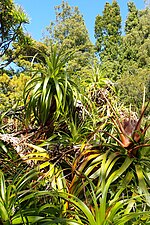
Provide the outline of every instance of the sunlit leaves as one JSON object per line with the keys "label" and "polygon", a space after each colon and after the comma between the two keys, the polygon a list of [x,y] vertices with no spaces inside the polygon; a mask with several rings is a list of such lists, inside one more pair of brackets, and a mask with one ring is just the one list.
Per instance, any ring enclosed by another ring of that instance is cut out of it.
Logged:
{"label": "sunlit leaves", "polygon": [[29,79],[29,76],[25,75],[24,73],[20,73],[20,75],[18,76],[13,76],[13,78],[12,78],[6,73],[2,73],[2,75],[0,75],[0,111],[5,111],[9,109],[12,109],[15,105],[18,106],[18,105],[21,106],[23,105],[23,89],[26,83]]}
{"label": "sunlit leaves", "polygon": [[2,68],[3,68],[11,63],[17,56],[13,57],[12,56],[12,44],[16,42],[20,39],[24,40],[25,34],[24,36],[22,25],[28,23],[29,21],[26,15],[23,10],[19,7],[15,6],[15,4],[10,0],[4,1],[6,0],[1,0],[0,3],[1,4],[0,16],[1,20],[0,21],[0,29],[1,45],[0,43],[1,52],[0,57],[4,56],[4,60],[1,61],[0,66]]}
{"label": "sunlit leaves", "polygon": [[43,55],[44,61],[41,69],[34,72],[31,80],[27,84],[25,88],[24,94],[24,98],[26,109],[26,116],[27,120],[30,120],[32,116],[32,111],[34,114],[35,120],[38,121],[38,124],[44,125],[51,122],[56,119],[62,114],[66,115],[71,112],[74,106],[74,99],[76,96],[76,86],[69,78],[65,70],[65,66],[68,61],[72,56],[71,52],[64,53],[62,49],[58,50],[57,45],[56,45],[51,48],[50,55]]}

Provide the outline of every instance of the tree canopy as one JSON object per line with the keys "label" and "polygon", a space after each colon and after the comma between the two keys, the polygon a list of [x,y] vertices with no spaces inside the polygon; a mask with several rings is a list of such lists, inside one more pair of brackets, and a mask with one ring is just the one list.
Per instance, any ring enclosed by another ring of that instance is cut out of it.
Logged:
{"label": "tree canopy", "polygon": [[118,64],[119,63],[120,47],[122,42],[121,31],[121,21],[120,8],[117,2],[118,1],[113,1],[112,4],[108,3],[106,3],[103,11],[103,16],[99,15],[96,17],[95,24],[95,30],[96,46],[96,50],[99,56],[100,56],[100,60],[103,68],[108,77],[115,79],[117,77],[117,73],[116,75]]}
{"label": "tree canopy", "polygon": [[87,76],[87,70],[89,69],[89,65],[92,60],[93,60],[94,54],[93,44],[91,42],[89,38],[89,36],[83,17],[80,12],[78,8],[79,7],[72,7],[67,3],[69,2],[62,1],[61,5],[56,6],[55,9],[55,13],[56,17],[55,21],[51,22],[49,27],[47,27],[48,35],[45,37],[44,42],[48,46],[52,43],[57,43],[61,46],[67,51],[74,52],[74,56],[73,58],[69,63],[68,67],[68,71],[73,74],[82,82],[82,78],[85,73]]}
{"label": "tree canopy", "polygon": [[146,8],[143,10],[138,10],[133,2],[129,2],[128,5],[129,12],[127,18],[125,26],[125,36],[123,37],[122,50],[122,74],[119,83],[124,94],[130,96],[128,102],[132,103],[138,106],[142,100],[142,94],[145,86],[148,99],[149,94],[150,70],[150,47],[149,49],[150,43],[150,9]]}
{"label": "tree canopy", "polygon": [[21,7],[14,4],[12,0],[1,0],[0,3],[0,49],[1,49],[0,53],[0,57],[4,57],[4,60],[0,66],[3,68],[11,63],[19,54],[12,56],[13,43],[15,43],[19,41],[20,43],[26,41],[26,39],[25,35],[23,31],[23,25],[27,23],[29,23],[29,21],[26,15]]}

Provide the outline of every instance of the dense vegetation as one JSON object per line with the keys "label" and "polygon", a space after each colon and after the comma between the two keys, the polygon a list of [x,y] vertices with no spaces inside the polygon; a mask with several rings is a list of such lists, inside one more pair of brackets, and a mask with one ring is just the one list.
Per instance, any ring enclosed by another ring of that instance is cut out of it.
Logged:
{"label": "dense vegetation", "polygon": [[120,8],[116,0],[111,3],[106,3],[102,14],[95,17],[95,45],[91,43],[82,15],[77,7],[71,7],[68,2],[62,1],[61,5],[55,7],[56,20],[51,22],[47,30],[48,35],[43,38],[43,42],[38,42],[24,32],[23,26],[30,22],[23,10],[14,4],[13,0],[0,0],[0,46],[1,50],[0,75],[0,199],[0,224],[8,225],[13,224],[40,224],[45,225],[49,224],[92,225],[141,225],[150,224],[150,133],[149,129],[150,63],[150,10],[147,3],[144,10],[138,10],[133,2],[128,2],[128,12],[124,32],[121,26]]}

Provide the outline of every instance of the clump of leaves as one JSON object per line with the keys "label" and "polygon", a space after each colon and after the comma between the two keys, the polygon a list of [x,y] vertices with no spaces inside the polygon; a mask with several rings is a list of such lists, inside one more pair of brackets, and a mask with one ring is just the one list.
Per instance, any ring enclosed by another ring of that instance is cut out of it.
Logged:
{"label": "clump of leaves", "polygon": [[74,106],[74,102],[76,94],[76,86],[70,79],[65,71],[65,67],[68,61],[72,55],[70,52],[64,53],[63,48],[59,49],[58,50],[57,45],[51,47],[50,54],[48,55],[42,55],[44,60],[41,63],[41,69],[34,71],[31,80],[27,84],[25,88],[24,95],[24,102],[25,106],[27,123],[34,117],[33,121],[35,121],[40,125],[45,126],[47,125],[53,129],[53,125],[55,120],[61,115],[70,115],[72,112]]}
{"label": "clump of leaves", "polygon": [[149,141],[149,139],[146,139],[145,136],[147,131],[150,126],[150,124],[145,123],[144,129],[142,126],[142,119],[144,118],[144,114],[148,107],[149,103],[150,102],[147,103],[145,107],[144,106],[144,100],[143,103],[141,113],[139,117],[139,119],[131,113],[128,115],[126,114],[119,116],[118,115],[110,102],[103,93],[102,93],[108,104],[112,113],[111,119],[113,123],[117,130],[118,134],[119,137],[116,137],[106,132],[106,133],[114,139],[127,153],[129,157],[134,157],[134,158],[138,157],[138,151],[141,148],[150,146]]}
{"label": "clump of leaves", "polygon": [[22,106],[23,104],[23,99],[22,101],[23,93],[23,89],[25,85],[29,79],[30,77],[25,74],[22,73],[18,76],[14,75],[11,79],[11,77],[9,74],[5,73],[2,72],[1,76],[0,77],[0,112],[2,111],[6,111],[6,110],[14,108],[16,106]]}

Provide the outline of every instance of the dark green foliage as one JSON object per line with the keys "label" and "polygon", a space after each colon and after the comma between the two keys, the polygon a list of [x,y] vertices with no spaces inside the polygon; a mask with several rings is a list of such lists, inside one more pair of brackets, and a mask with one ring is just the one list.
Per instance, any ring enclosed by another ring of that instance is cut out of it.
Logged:
{"label": "dark green foliage", "polygon": [[149,94],[150,94],[149,90],[150,76],[150,66],[149,68],[150,62],[150,28],[149,30],[150,24],[150,9],[146,8],[143,10],[137,10],[134,3],[128,3],[129,11],[128,18],[127,16],[126,24],[125,28],[126,34],[123,38],[122,50],[121,57],[121,61],[122,73],[118,82],[118,87],[120,90],[121,95],[121,99],[128,95],[125,99],[125,104],[132,104],[138,106],[141,104],[144,87],[146,88],[146,99],[149,99]]}
{"label": "dark green foliage", "polygon": [[130,66],[132,63],[134,69],[136,65],[137,67],[138,68],[147,68],[149,67],[150,59],[150,51],[149,47],[150,43],[150,36],[149,38],[150,32],[149,28],[150,26],[150,9],[148,8],[145,9],[140,11],[136,9],[135,5],[133,3],[128,3],[129,11],[128,17],[126,21],[126,25],[125,28],[126,34],[124,38],[123,45],[123,61],[129,64],[130,62]]}
{"label": "dark green foliage", "polygon": [[112,4],[108,3],[105,4],[105,6],[102,17],[101,15],[97,15],[95,22],[95,31],[96,45],[96,49],[102,63],[102,68],[104,69],[105,73],[108,77],[112,79],[116,79],[118,75],[117,73],[119,69],[119,57],[121,41],[122,40],[121,35],[121,20],[120,9],[118,3],[114,0]]}
{"label": "dark green foliage", "polygon": [[0,46],[1,50],[0,57],[5,56],[4,61],[2,61],[0,66],[3,68],[4,67],[7,65],[8,65],[19,55],[15,56],[12,56],[12,44],[15,42],[20,41],[20,43],[26,41],[26,38],[23,31],[22,25],[29,22],[28,18],[27,17],[21,8],[21,7],[15,5],[12,0],[0,0]]}

